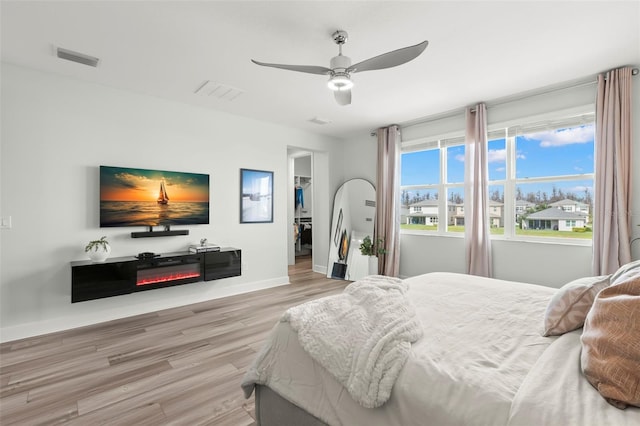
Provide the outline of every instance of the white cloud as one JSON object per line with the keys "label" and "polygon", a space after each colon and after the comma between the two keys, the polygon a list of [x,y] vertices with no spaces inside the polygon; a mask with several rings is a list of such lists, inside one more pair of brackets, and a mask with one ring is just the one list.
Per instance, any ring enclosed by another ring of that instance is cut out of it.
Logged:
{"label": "white cloud", "polygon": [[495,171],[500,172],[507,170],[504,168],[506,167],[499,167],[495,169]]}
{"label": "white cloud", "polygon": [[540,140],[540,147],[555,147],[573,144],[588,143],[594,141],[594,129],[593,125],[587,125],[583,126],[566,129],[562,129],[554,131],[547,131],[523,136],[529,140]]}
{"label": "white cloud", "polygon": [[506,160],[506,149],[496,149],[494,150],[489,150],[488,153],[488,161],[489,163],[498,162],[505,162]]}
{"label": "white cloud", "polygon": [[563,191],[568,192],[570,192],[576,194],[581,194],[585,192],[585,190],[587,190],[591,193],[593,193],[593,187],[591,186],[586,186],[581,185],[572,187],[564,188],[563,187]]}
{"label": "white cloud", "polygon": [[145,176],[139,175],[135,175],[130,173],[122,172],[114,175],[116,181],[119,186],[127,188],[136,189],[142,189],[151,182]]}
{"label": "white cloud", "polygon": [[[502,162],[502,163],[506,162],[506,149],[497,149],[493,150],[488,150],[488,163],[495,163]],[[465,158],[464,154],[459,154],[455,156],[456,161],[464,162]],[[516,157],[518,159],[526,159],[525,155],[517,152]]]}

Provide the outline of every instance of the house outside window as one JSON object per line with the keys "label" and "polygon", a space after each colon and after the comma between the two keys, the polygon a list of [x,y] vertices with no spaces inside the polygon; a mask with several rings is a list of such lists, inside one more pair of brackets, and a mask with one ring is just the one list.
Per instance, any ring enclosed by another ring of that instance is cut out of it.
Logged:
{"label": "house outside window", "polygon": [[[409,214],[405,216],[401,223],[406,226],[424,230],[435,227],[433,223],[437,224],[438,208],[438,200],[422,200],[409,205]],[[434,216],[437,220],[434,222]]]}

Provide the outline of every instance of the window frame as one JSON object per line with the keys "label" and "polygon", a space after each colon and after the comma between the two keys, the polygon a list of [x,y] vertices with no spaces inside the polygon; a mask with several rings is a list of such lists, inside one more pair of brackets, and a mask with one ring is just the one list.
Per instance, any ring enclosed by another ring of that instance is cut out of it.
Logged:
{"label": "window frame", "polygon": [[[595,105],[589,104],[568,110],[552,112],[487,126],[490,137],[500,132],[504,133],[506,155],[506,170],[505,179],[489,180],[487,188],[500,185],[504,188],[503,197],[503,233],[490,235],[491,240],[504,240],[587,246],[592,246],[592,239],[564,237],[540,237],[516,234],[516,187],[520,184],[590,180],[595,183],[595,168],[593,173],[578,173],[569,175],[516,178],[516,134],[513,129],[520,127],[531,128],[546,122],[552,122],[556,129],[566,128],[583,124],[595,124]],[[434,184],[400,186],[401,193],[405,190],[436,190],[438,194],[438,224],[437,231],[408,229],[400,229],[401,234],[464,238],[464,232],[448,231],[449,215],[448,201],[450,188],[460,188],[464,191],[464,183],[450,183],[446,182],[447,172],[447,147],[456,145],[446,141],[462,139],[464,145],[464,130],[439,136],[408,141],[401,144],[401,154],[438,148],[440,163],[440,183]],[[595,214],[591,205],[591,215]],[[491,207],[487,206],[487,215]],[[493,137],[488,140],[497,139]]]}
{"label": "window frame", "polygon": [[[436,138],[422,139],[407,142],[402,144],[401,154],[413,152],[432,150],[438,150],[439,166],[439,183],[400,186],[400,197],[403,191],[428,191],[437,193],[438,207],[438,215],[435,224],[437,224],[436,230],[428,230],[400,229],[401,233],[420,235],[427,235],[450,236],[460,238],[464,237],[464,233],[446,230],[449,225],[448,196],[449,190],[455,188],[461,189],[464,197],[464,182],[447,183],[448,169],[448,148],[459,146],[464,146],[464,134],[457,132]],[[430,220],[430,224],[434,224],[434,220]],[[424,149],[418,148],[424,145]],[[440,218],[446,218],[442,221]]]}

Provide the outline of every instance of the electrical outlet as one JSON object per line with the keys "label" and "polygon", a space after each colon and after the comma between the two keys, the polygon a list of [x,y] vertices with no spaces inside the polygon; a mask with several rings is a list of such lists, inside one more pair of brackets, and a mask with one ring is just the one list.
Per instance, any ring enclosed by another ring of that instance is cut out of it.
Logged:
{"label": "electrical outlet", "polygon": [[3,229],[11,229],[12,227],[12,223],[11,216],[7,216],[9,217],[2,217],[0,220],[0,228]]}

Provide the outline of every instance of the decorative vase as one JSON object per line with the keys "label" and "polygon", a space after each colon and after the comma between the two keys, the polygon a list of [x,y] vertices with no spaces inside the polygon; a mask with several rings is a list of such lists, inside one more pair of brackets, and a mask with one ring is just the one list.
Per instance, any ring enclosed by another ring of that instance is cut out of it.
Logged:
{"label": "decorative vase", "polygon": [[97,250],[93,249],[89,250],[87,253],[89,257],[94,263],[98,263],[105,262],[109,256],[111,251],[110,245],[106,244],[103,249],[103,247],[98,247]]}
{"label": "decorative vase", "polygon": [[368,256],[368,271],[369,275],[378,275],[378,257],[374,256]]}

